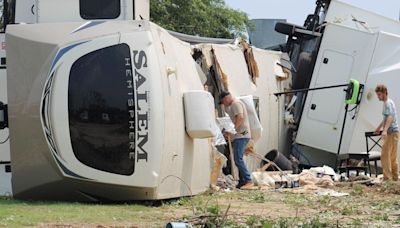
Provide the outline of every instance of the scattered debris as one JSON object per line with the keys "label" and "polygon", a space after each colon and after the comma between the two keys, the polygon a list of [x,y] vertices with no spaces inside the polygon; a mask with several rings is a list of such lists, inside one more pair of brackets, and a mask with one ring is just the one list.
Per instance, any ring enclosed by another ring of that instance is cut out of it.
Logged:
{"label": "scattered debris", "polygon": [[348,196],[351,194],[347,193],[343,193],[332,190],[321,190],[323,191],[318,191],[316,194],[319,196],[326,196],[339,197]]}
{"label": "scattered debris", "polygon": [[299,186],[299,181],[297,180],[291,180],[289,181],[276,181],[275,184],[275,189],[286,188],[298,188]]}
{"label": "scattered debris", "polygon": [[222,172],[222,168],[226,166],[227,162],[227,158],[221,153],[216,149],[218,148],[213,147],[212,150],[213,152],[212,157],[214,162],[211,174],[211,188],[215,190],[219,190],[220,189],[216,189],[218,180],[219,175],[220,176]]}
{"label": "scattered debris", "polygon": [[258,186],[263,186],[272,187],[275,185],[275,181],[276,181],[273,176],[272,176],[266,172],[253,172],[252,174],[253,182]]}
{"label": "scattered debris", "polygon": [[334,182],[330,176],[321,176],[323,177],[319,178],[317,185],[321,187],[327,188],[331,188],[334,187]]}
{"label": "scattered debris", "polygon": [[192,228],[192,225],[187,223],[183,223],[171,222],[172,223],[168,223],[166,226],[166,228]]}
{"label": "scattered debris", "polygon": [[341,176],[335,173],[335,172],[331,167],[327,166],[322,166],[324,167],[318,167],[312,168],[308,170],[303,170],[303,171],[299,176],[300,180],[300,184],[301,186],[310,185],[314,185],[320,187],[328,188],[332,188],[334,186],[334,182],[340,180]]}
{"label": "scattered debris", "polygon": [[351,176],[349,179],[350,182],[361,181],[371,180],[371,178],[365,175],[361,175],[357,176]]}
{"label": "scattered debris", "polygon": [[278,185],[281,187],[294,187],[299,184],[299,180],[298,175],[295,175],[291,174],[291,171],[270,171],[268,172],[253,172],[252,175],[254,184],[255,184],[260,187],[265,187],[274,188]]}
{"label": "scattered debris", "polygon": [[319,181],[318,180],[317,176],[313,173],[307,170],[304,170],[299,176],[300,184],[301,186],[312,185],[317,185],[315,184]]}
{"label": "scattered debris", "polygon": [[290,155],[289,159],[292,164],[292,169],[294,174],[299,174],[299,168],[300,162],[297,158],[292,155]]}
{"label": "scattered debris", "polygon": [[319,177],[326,175],[330,176],[336,181],[340,180],[339,179],[338,175],[335,173],[334,169],[328,166],[325,166],[321,167],[315,167],[310,169],[309,171],[316,174],[318,178]]}
{"label": "scattered debris", "polygon": [[383,175],[381,175],[383,174],[379,175],[370,182],[373,184],[382,184],[383,182]]}
{"label": "scattered debris", "polygon": [[227,190],[232,190],[236,188],[237,182],[238,181],[235,181],[232,175],[228,175],[226,176],[223,174],[221,174],[218,179],[217,184],[217,185],[220,189]]}

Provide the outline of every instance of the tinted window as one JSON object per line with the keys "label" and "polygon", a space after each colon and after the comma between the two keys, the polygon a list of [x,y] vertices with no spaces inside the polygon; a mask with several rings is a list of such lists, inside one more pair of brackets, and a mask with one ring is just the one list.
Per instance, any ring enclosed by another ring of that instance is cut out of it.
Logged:
{"label": "tinted window", "polygon": [[120,0],[80,0],[80,14],[83,19],[91,20],[94,19],[114,19],[119,17],[120,15],[121,9]]}
{"label": "tinted window", "polygon": [[124,44],[120,44],[92,52],[82,57],[75,62],[71,69],[69,81],[68,103],[69,107],[69,121],[71,140],[73,151],[78,160],[86,165],[96,169],[113,173],[125,175],[130,175],[134,172],[135,132],[134,126],[135,120],[134,93],[130,49],[128,45]]}

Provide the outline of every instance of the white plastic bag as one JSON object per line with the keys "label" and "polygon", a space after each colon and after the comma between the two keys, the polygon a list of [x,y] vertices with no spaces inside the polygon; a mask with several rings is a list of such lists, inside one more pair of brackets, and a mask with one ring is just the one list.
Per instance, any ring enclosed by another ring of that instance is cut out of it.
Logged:
{"label": "white plastic bag", "polygon": [[217,124],[216,122],[213,128],[215,136],[214,139],[214,146],[226,145],[227,144],[223,134],[220,128]]}
{"label": "white plastic bag", "polygon": [[251,95],[247,95],[249,96],[243,96],[238,98],[239,100],[243,102],[247,111],[249,123],[251,131],[251,138],[256,142],[261,138],[263,129],[258,116],[254,103],[253,96]]}
{"label": "white plastic bag", "polygon": [[217,121],[220,128],[222,132],[226,132],[231,134],[234,135],[237,133],[235,129],[235,125],[234,124],[230,118],[229,116],[227,116],[223,117],[217,118]]}

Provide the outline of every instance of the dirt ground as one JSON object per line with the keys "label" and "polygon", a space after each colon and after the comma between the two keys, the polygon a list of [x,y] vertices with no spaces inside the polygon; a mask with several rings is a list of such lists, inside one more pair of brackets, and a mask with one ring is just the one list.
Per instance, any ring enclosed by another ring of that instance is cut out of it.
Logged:
{"label": "dirt ground", "polygon": [[360,185],[347,185],[334,188],[338,191],[350,193],[350,195],[342,197],[319,196],[314,193],[297,194],[290,190],[284,191],[259,191],[241,192],[234,196],[226,195],[219,198],[218,203],[223,210],[227,205],[231,205],[228,214],[232,213],[232,222],[240,227],[270,227],[367,227],[400,227],[400,207],[400,195],[398,195],[400,188],[399,184],[387,185],[368,187]]}
{"label": "dirt ground", "polygon": [[289,189],[283,190],[254,190],[223,192],[208,192],[202,195],[161,202],[155,206],[145,206],[137,213],[125,218],[98,223],[94,222],[76,221],[72,218],[68,221],[54,223],[50,222],[36,224],[35,227],[152,227],[164,227],[169,222],[186,222],[198,227],[322,227],[400,227],[400,183],[389,182],[380,185],[368,186],[348,183],[335,185],[334,191],[349,193],[349,195],[340,197],[326,196],[320,196],[314,192],[301,194]]}

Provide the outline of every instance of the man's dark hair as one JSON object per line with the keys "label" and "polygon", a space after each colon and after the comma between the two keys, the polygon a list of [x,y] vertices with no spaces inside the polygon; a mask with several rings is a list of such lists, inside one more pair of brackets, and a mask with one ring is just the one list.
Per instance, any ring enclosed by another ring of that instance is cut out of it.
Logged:
{"label": "man's dark hair", "polygon": [[221,100],[225,97],[231,94],[229,93],[231,92],[226,91],[222,91],[220,94],[219,99],[220,97],[220,101]]}
{"label": "man's dark hair", "polygon": [[222,91],[220,94],[219,99],[219,104],[222,104],[222,101],[224,98],[225,97],[231,94],[229,93],[231,92],[226,91]]}

